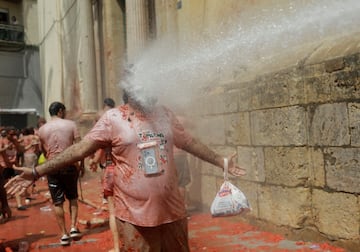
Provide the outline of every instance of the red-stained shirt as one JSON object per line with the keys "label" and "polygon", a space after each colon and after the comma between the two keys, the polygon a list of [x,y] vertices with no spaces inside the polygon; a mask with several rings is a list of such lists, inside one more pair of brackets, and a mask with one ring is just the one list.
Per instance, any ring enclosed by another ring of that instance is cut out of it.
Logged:
{"label": "red-stained shirt", "polygon": [[46,152],[46,158],[49,160],[53,158],[75,142],[76,139],[80,138],[80,136],[75,122],[70,120],[58,118],[54,117],[40,128],[38,133],[41,141],[42,147]]}
{"label": "red-stained shirt", "polygon": [[[111,156],[115,164],[114,175],[114,192],[115,214],[117,218],[131,223],[137,225],[150,227],[172,222],[184,218],[186,213],[183,200],[178,190],[177,181],[178,181],[173,156],[173,149],[174,145],[180,148],[188,144],[192,141],[192,137],[186,132],[173,113],[162,107],[157,107],[153,109],[150,115],[144,116],[139,113],[132,113],[132,108],[128,105],[124,105],[107,111],[85,137],[96,141],[104,147],[111,147]],[[149,142],[156,141],[157,157],[157,162],[159,167],[162,172],[157,175],[149,176],[145,175],[141,152],[138,144]]]}

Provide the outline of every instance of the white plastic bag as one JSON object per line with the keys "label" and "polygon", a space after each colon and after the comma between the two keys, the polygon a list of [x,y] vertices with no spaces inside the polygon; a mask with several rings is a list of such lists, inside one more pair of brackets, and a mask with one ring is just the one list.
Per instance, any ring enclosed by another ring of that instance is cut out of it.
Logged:
{"label": "white plastic bag", "polygon": [[224,182],[220,188],[220,189],[212,203],[210,210],[213,217],[222,216],[227,216],[240,214],[246,212],[250,210],[250,206],[248,201],[246,197],[243,192],[231,183],[228,179],[228,161],[226,157],[224,160]]}

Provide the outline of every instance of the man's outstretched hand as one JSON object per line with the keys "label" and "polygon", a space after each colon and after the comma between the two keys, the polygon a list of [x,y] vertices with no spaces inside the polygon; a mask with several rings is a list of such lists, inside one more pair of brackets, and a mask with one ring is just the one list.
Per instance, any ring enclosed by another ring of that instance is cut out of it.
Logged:
{"label": "man's outstretched hand", "polygon": [[17,171],[22,172],[18,175],[9,180],[5,185],[6,190],[9,195],[15,195],[16,193],[20,193],[20,194],[24,193],[26,189],[32,185],[34,181],[34,178],[32,173],[32,169],[27,167],[21,167],[13,166],[13,168]]}
{"label": "man's outstretched hand", "polygon": [[234,159],[236,155],[236,153],[234,154],[227,159],[229,160],[228,167],[228,171],[231,175],[236,176],[242,176],[246,175],[246,170],[237,165],[234,161]]}

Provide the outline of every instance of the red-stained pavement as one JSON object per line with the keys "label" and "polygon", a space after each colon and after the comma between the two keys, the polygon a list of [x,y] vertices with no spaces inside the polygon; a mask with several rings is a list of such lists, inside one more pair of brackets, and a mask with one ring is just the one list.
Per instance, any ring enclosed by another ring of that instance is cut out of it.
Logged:
{"label": "red-stained pavement", "polygon": [[[14,198],[9,200],[13,213],[13,217],[5,223],[0,225],[0,251],[18,251],[20,243],[25,242],[29,247],[28,251],[42,251],[46,252],[55,251],[78,252],[109,251],[112,247],[112,239],[107,220],[109,212],[101,209],[101,187],[99,177],[89,173],[81,181],[82,199],[79,204],[79,227],[84,234],[81,240],[72,242],[71,246],[63,247],[58,244],[59,238],[59,231],[48,195],[46,181],[38,181],[36,187],[38,193],[32,194],[33,198],[25,211],[16,210]],[[240,221],[237,217],[212,218],[210,213],[193,213],[189,219],[189,230],[191,251],[231,252],[238,251],[255,252],[262,251],[295,251],[300,252],[313,251],[344,252],[344,249],[331,246],[326,243],[314,243],[299,241],[291,241],[278,234],[261,231],[256,227]],[[66,219],[69,224],[69,215],[67,210]]]}

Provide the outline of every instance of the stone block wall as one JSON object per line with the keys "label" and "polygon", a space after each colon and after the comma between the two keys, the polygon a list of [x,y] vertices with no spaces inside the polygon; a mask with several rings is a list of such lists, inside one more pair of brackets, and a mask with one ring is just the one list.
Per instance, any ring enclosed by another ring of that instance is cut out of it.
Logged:
{"label": "stone block wall", "polygon": [[[304,64],[278,72],[256,77],[253,81],[228,83],[221,89],[200,98],[196,105],[197,115],[200,119],[197,135],[202,140],[223,153],[237,152],[238,163],[247,169],[247,176],[231,179],[247,196],[253,208],[251,214],[260,219],[266,220],[278,225],[283,225],[298,229],[312,227],[332,239],[359,239],[360,221],[360,88],[360,53],[310,65]],[[198,166],[201,176],[196,177],[201,184],[201,194],[199,199],[204,207],[209,207],[222,181],[222,172],[212,165],[201,162]]]}

